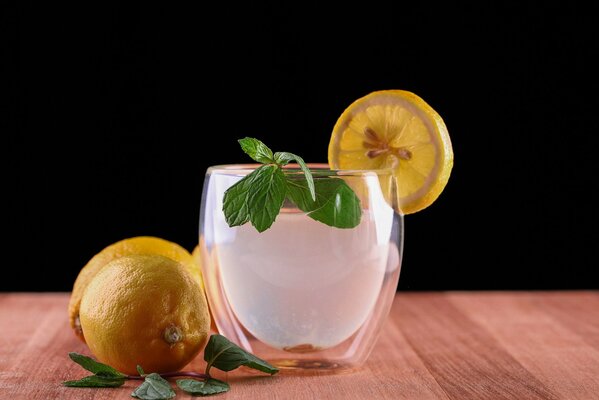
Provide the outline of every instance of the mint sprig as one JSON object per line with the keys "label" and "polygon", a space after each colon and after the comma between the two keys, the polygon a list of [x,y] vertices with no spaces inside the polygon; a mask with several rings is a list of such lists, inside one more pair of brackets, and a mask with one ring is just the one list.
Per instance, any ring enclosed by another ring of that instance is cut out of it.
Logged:
{"label": "mint sprig", "polygon": [[[258,232],[262,232],[271,227],[283,206],[286,198],[313,219],[333,227],[342,228],[353,228],[359,224],[361,217],[361,208],[359,199],[343,179],[331,177],[321,177],[314,179],[312,173],[302,158],[290,152],[277,152],[273,154],[272,150],[258,139],[247,137],[239,140],[242,150],[254,160],[263,164],[225,191],[223,202],[223,210],[227,224],[231,227],[251,222]],[[298,164],[303,174],[303,178],[295,174],[288,174],[282,167],[293,161]]]}
{"label": "mint sprig", "polygon": [[276,374],[279,370],[267,362],[242,349],[221,335],[215,334],[210,337],[204,352],[204,359],[208,362],[204,373],[189,371],[182,371],[159,374],[155,373],[146,374],[141,366],[137,366],[138,375],[126,375],[109,366],[84,355],[72,352],[69,356],[72,360],[94,374],[78,380],[64,381],[62,385],[70,387],[113,388],[121,386],[128,380],[144,380],[131,394],[132,397],[144,400],[168,400],[175,397],[176,393],[167,378],[184,376],[189,378],[176,380],[178,388],[194,396],[206,396],[226,392],[231,389],[229,384],[214,378],[209,373],[212,367],[225,371],[231,371],[243,365],[272,375]]}

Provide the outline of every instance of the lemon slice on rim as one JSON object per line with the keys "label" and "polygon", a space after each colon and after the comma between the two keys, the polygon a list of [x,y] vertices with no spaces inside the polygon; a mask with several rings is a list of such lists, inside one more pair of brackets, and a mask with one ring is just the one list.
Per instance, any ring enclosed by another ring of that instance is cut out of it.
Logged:
{"label": "lemon slice on rim", "polygon": [[414,213],[431,205],[439,196],[447,184],[453,165],[453,150],[447,129],[440,115],[420,97],[408,91],[400,90],[383,90],[373,92],[353,102],[341,115],[334,126],[329,145],[328,156],[329,165],[333,169],[384,169],[391,168],[395,177],[399,207],[404,214]]}

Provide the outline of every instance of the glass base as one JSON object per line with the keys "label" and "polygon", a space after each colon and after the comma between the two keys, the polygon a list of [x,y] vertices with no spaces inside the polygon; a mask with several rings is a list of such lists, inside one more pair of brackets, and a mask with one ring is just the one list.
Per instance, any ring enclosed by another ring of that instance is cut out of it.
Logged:
{"label": "glass base", "polygon": [[[279,359],[265,359],[271,364],[279,369],[279,375],[317,375],[340,374],[344,374],[356,372],[359,368],[357,365],[349,363],[337,362],[325,359],[313,358],[315,359],[303,359],[281,358]],[[259,373],[259,371],[247,369],[248,372]]]}

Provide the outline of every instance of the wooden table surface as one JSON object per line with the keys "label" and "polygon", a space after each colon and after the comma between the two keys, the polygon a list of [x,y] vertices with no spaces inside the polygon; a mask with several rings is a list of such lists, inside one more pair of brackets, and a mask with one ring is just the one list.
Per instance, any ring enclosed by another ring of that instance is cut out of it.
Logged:
{"label": "wooden table surface", "polygon": [[[218,377],[231,383],[231,392],[212,397],[227,399],[430,399],[599,399],[599,291],[561,292],[459,292],[401,293],[397,295],[391,312],[374,350],[366,365],[357,372],[339,375],[311,376],[258,376],[244,372],[232,372]],[[131,399],[130,393],[140,382],[128,381],[122,388],[112,389],[67,388],[60,385],[63,380],[78,379],[88,374],[68,358],[68,351],[90,354],[85,345],[78,341],[69,329],[67,318],[68,293],[0,293],[0,399]],[[202,371],[204,362],[199,358],[190,367]],[[176,399],[187,399],[191,397],[178,390]]]}

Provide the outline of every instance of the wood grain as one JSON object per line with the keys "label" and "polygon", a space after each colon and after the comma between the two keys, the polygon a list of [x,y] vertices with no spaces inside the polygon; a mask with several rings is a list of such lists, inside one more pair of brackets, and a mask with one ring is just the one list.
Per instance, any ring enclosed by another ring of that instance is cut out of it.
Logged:
{"label": "wood grain", "polygon": [[[571,292],[460,292],[402,293],[398,295],[374,351],[366,365],[357,372],[338,375],[291,376],[285,375],[270,377],[242,371],[220,373],[218,377],[231,383],[231,392],[214,398],[229,399],[319,399],[324,398],[367,399],[599,399],[599,292],[591,291]],[[130,393],[139,383],[130,381],[118,389],[80,389],[62,387],[61,381],[83,377],[87,373],[68,359],[68,351],[90,354],[88,350],[70,331],[67,318],[68,293],[0,293],[0,399],[131,399]],[[203,370],[204,362],[198,357],[188,368]],[[190,399],[190,396],[178,391],[176,399]]]}

